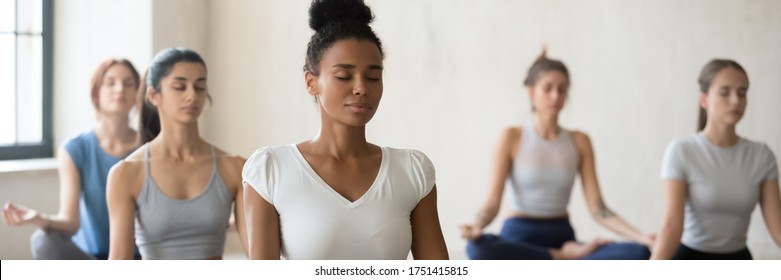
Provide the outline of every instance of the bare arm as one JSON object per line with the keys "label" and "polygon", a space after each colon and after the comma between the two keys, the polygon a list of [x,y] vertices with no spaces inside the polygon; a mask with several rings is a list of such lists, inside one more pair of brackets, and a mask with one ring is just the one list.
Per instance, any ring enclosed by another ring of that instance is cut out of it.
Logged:
{"label": "bare arm", "polygon": [[110,244],[109,259],[133,259],[134,255],[134,219],[135,213],[134,196],[132,190],[132,184],[134,180],[129,179],[139,174],[133,172],[127,162],[121,161],[110,170],[108,177],[107,194],[107,200],[110,223]]}
{"label": "bare arm", "polygon": [[7,224],[14,225],[19,225],[31,223],[45,230],[52,229],[59,230],[71,234],[75,234],[80,226],[79,215],[79,199],[81,192],[81,179],[78,170],[67,151],[61,147],[58,152],[58,169],[60,185],[59,208],[59,213],[55,215],[48,215],[20,205],[16,205],[12,203],[7,203],[4,209],[4,217]]}
{"label": "bare arm", "polygon": [[664,184],[665,200],[665,211],[663,224],[656,241],[652,253],[651,259],[671,259],[679,246],[683,231],[684,219],[684,211],[686,198],[686,194],[688,186],[685,181],[677,180],[665,180]]}
{"label": "bare arm", "polygon": [[281,242],[280,233],[279,216],[274,206],[269,203],[260,196],[248,183],[243,183],[243,190],[244,209],[246,220],[247,241],[249,250],[249,259],[261,259],[276,260],[280,259]]}
{"label": "bare arm", "polygon": [[491,223],[498,213],[500,207],[504,189],[504,184],[512,166],[513,152],[513,146],[518,144],[520,137],[520,130],[516,128],[507,128],[502,133],[493,154],[492,165],[492,170],[488,194],[473,223],[461,226],[462,236],[467,239],[473,239],[477,238],[481,235],[482,229]]}
{"label": "bare arm", "polygon": [[594,155],[590,139],[586,134],[576,132],[573,136],[581,158],[580,167],[580,174],[584,191],[586,202],[592,217],[599,223],[619,235],[650,247],[653,242],[649,236],[644,234],[623,219],[607,207],[603,199],[596,174],[595,162]]}
{"label": "bare arm", "polygon": [[762,185],[760,201],[760,204],[764,220],[771,236],[776,244],[781,248],[781,196],[779,193],[779,179],[765,181]]}
{"label": "bare arm", "polygon": [[437,195],[436,186],[434,186],[430,193],[422,199],[411,213],[412,237],[412,244],[411,249],[414,259],[419,260],[447,260],[449,257],[439,221],[437,206]]}

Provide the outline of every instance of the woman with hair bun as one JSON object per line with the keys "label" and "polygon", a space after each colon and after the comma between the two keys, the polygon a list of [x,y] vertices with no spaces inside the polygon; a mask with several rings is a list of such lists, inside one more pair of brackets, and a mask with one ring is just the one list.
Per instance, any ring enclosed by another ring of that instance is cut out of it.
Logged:
{"label": "woman with hair bun", "polygon": [[368,24],[374,19],[370,9],[362,0],[316,0],[311,3],[309,25],[315,31],[308,45],[304,69],[304,77],[307,90],[319,106],[321,118],[320,131],[312,140],[284,146],[260,148],[251,155],[244,166],[243,175],[249,243],[249,258],[255,259],[406,259],[411,251],[413,259],[447,259],[448,255],[438,219],[434,165],[421,151],[378,146],[366,140],[365,127],[377,111],[383,92],[383,53],[380,41]]}
{"label": "woman with hair bun", "polygon": [[[462,237],[468,240],[467,253],[471,259],[648,259],[654,236],[641,233],[608,208],[603,200],[597,178],[591,141],[586,133],[561,128],[558,118],[567,98],[570,82],[569,72],[561,61],[548,58],[544,51],[530,68],[525,82],[532,104],[533,117],[522,126],[508,128],[503,131],[494,154],[493,171],[488,197],[473,223],[460,226]],[[567,209],[575,178],[579,173],[586,202],[591,215],[597,222],[614,232],[637,243],[626,242],[614,243],[599,239],[583,244],[577,243],[574,230],[570,224]],[[506,181],[510,189],[513,210],[501,229],[501,235],[483,234],[482,230],[497,216]]]}

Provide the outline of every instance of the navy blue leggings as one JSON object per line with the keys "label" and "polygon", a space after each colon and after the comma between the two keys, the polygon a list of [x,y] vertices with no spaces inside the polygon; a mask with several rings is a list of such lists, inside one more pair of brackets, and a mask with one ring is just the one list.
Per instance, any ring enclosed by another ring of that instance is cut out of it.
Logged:
{"label": "navy blue leggings", "polygon": [[[485,260],[542,260],[551,259],[550,248],[561,248],[565,242],[576,240],[574,231],[568,219],[546,220],[535,220],[514,217],[507,219],[504,223],[499,236],[491,234],[484,234],[480,238],[467,242],[467,253],[470,259]],[[601,260],[638,260],[650,258],[650,252],[646,246],[637,243],[627,242],[618,242],[605,245],[601,247],[582,259]]]}

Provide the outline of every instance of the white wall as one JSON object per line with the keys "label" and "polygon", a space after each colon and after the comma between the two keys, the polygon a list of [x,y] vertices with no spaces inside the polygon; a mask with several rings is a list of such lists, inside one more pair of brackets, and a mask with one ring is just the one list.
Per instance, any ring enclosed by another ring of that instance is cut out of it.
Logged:
{"label": "white wall", "polygon": [[[368,129],[370,141],[387,146],[423,149],[437,165],[440,213],[444,232],[452,258],[465,258],[464,243],[458,236],[457,225],[471,220],[484,197],[489,173],[490,155],[501,128],[520,123],[530,115],[529,103],[521,82],[527,69],[546,43],[551,57],[564,60],[572,73],[571,97],[560,121],[567,127],[586,131],[593,140],[602,191],[609,206],[644,231],[655,231],[661,223],[662,195],[658,173],[663,150],[670,139],[694,132],[697,90],[696,79],[701,67],[712,57],[736,58],[748,71],[751,82],[748,111],[738,130],[744,137],[765,142],[781,156],[780,94],[781,52],[781,1],[652,1],[498,1],[406,0],[402,1],[368,1],[377,17],[374,27],[385,47],[385,90],[381,107]],[[306,44],[311,33],[307,25],[308,1],[263,0],[210,1],[209,21],[210,90],[216,103],[205,118],[211,140],[226,149],[247,157],[256,147],[291,143],[315,136],[320,122],[317,108],[305,93],[301,70]],[[569,211],[580,239],[612,235],[589,218],[578,183]],[[749,245],[756,258],[781,258],[781,251],[771,240],[759,215],[755,215],[749,234]],[[497,219],[489,230],[498,231],[502,219]]]}
{"label": "white wall", "polygon": [[99,64],[106,59],[113,57],[121,57],[129,59],[139,72],[143,72],[152,56],[152,24],[151,1],[125,0],[61,0],[55,1],[54,26],[54,83],[53,87],[54,109],[54,131],[55,149],[70,137],[95,126],[96,121],[90,95],[90,82],[93,73]]}

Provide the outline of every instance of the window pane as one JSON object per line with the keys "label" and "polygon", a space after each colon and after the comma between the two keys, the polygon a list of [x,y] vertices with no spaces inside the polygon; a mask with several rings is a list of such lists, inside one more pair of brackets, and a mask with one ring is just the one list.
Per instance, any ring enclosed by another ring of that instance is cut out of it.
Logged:
{"label": "window pane", "polygon": [[42,0],[20,0],[17,2],[18,6],[17,31],[21,32],[42,33]]}
{"label": "window pane", "polygon": [[15,0],[0,0],[0,32],[13,32],[15,25]]}
{"label": "window pane", "polygon": [[42,141],[42,41],[40,36],[17,36],[18,42],[17,87],[17,132],[18,130],[17,141],[20,143],[38,143]]}
{"label": "window pane", "polygon": [[0,34],[0,146],[14,143],[16,139],[15,125],[16,121],[15,106],[15,86],[16,82],[15,77],[15,43],[13,34]]}

